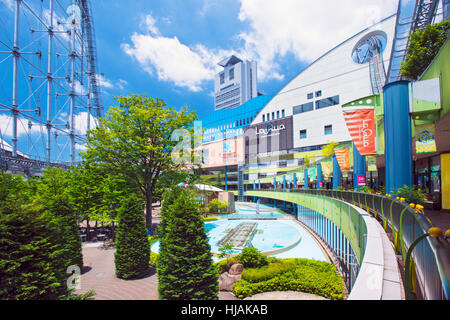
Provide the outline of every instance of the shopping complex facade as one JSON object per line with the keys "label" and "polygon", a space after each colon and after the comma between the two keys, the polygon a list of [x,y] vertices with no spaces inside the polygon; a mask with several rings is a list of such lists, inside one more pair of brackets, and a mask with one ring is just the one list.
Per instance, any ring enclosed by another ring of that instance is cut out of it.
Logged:
{"label": "shopping complex facade", "polygon": [[[324,54],[303,70],[274,95],[259,95],[237,107],[219,110],[202,119],[203,141],[201,146],[203,157],[203,174],[225,190],[233,191],[239,200],[244,200],[246,191],[262,189],[289,189],[296,188],[329,189],[333,188],[358,189],[365,185],[373,189],[385,187],[387,193],[406,185],[418,185],[426,191],[435,207],[450,209],[450,141],[448,137],[450,98],[443,88],[449,87],[448,79],[450,71],[448,66],[449,46],[448,40],[433,62],[419,80],[414,82],[398,81],[387,83],[386,78],[394,53],[393,49],[397,22],[397,13],[361,31]],[[232,56],[222,61],[240,61],[237,57]]]}

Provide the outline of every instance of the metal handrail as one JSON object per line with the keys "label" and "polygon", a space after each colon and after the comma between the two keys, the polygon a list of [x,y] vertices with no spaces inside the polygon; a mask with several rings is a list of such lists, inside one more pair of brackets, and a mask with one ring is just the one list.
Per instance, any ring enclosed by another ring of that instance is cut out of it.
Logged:
{"label": "metal handrail", "polygon": [[[381,221],[386,231],[390,228],[392,231],[394,244],[398,253],[403,255],[412,243],[420,236],[427,233],[432,224],[424,215],[415,212],[408,204],[402,203],[394,198],[375,194],[353,191],[316,189],[286,189],[283,191],[305,193],[330,197],[342,200],[361,207]],[[444,240],[428,237],[427,241],[423,241],[415,250],[413,254],[418,284],[425,299],[436,300],[448,300],[450,297],[449,291],[450,267],[450,246],[448,242]]]}

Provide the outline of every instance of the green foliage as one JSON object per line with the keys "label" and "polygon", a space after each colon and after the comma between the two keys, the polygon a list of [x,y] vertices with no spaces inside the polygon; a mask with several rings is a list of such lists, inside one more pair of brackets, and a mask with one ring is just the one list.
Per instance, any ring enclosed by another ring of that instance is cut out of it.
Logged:
{"label": "green foliage", "polygon": [[214,263],[214,266],[217,271],[218,274],[221,274],[225,272],[229,271],[229,270],[233,264],[238,263],[238,261],[233,257],[234,258],[229,258],[222,260],[221,260],[216,263]]}
{"label": "green foliage", "polygon": [[[20,176],[13,176],[1,173],[0,178],[0,299],[5,300],[46,299],[66,299],[71,294],[66,285],[68,263],[72,258],[65,237],[66,225],[61,223],[62,218],[45,210],[41,205],[30,203],[34,195],[29,186]],[[54,208],[59,208],[59,199],[51,202]]]}
{"label": "green foliage", "polygon": [[361,192],[370,193],[374,193],[374,190],[367,186],[361,186],[359,190]]}
{"label": "green foliage", "polygon": [[164,194],[162,206],[162,220],[160,226],[161,237],[159,254],[157,264],[159,298],[165,300],[204,300],[217,299],[218,289],[218,275],[213,264],[211,251],[200,214],[199,203],[192,198],[191,192],[181,188],[175,188]]}
{"label": "green foliage", "polygon": [[226,260],[227,262],[229,258],[233,252],[233,245],[229,243],[220,247],[219,250],[220,254],[217,256],[220,258],[227,258]]}
{"label": "green foliage", "polygon": [[421,189],[417,186],[410,187],[405,185],[403,187],[398,189],[396,192],[397,196],[401,198],[405,198],[406,202],[409,203],[419,204],[423,205],[426,200],[426,193]]}
{"label": "green foliage", "polygon": [[[192,123],[196,118],[195,112],[190,112],[187,107],[178,111],[172,108],[167,107],[163,100],[150,98],[145,95],[130,95],[132,96],[115,98],[120,107],[111,107],[99,126],[89,132],[88,139],[88,148],[82,155],[87,162],[100,164],[108,170],[121,175],[134,190],[141,192],[142,198],[145,202],[146,208],[145,212],[150,213],[155,188],[160,175],[165,172],[174,171],[183,168],[183,163],[173,163],[172,158],[172,151],[178,151],[176,147],[178,143],[172,136],[175,130],[180,129],[190,132]],[[151,214],[146,214],[147,230],[151,229]]]}
{"label": "green foliage", "polygon": [[152,267],[156,268],[158,256],[160,256],[156,253],[151,251],[150,254],[150,258],[149,265]]}
{"label": "green foliage", "polygon": [[265,267],[248,271],[245,269],[240,280],[233,286],[233,293],[239,298],[244,298],[258,293],[274,291],[299,291],[318,295],[335,300],[343,299],[343,285],[341,277],[335,273],[335,266],[329,263],[305,259],[281,259],[281,262],[274,262]]}
{"label": "green foliage", "polygon": [[423,73],[438,53],[440,49],[447,39],[448,37],[448,32],[450,28],[450,21],[448,19],[437,24],[431,25],[427,25],[424,29],[414,32],[410,37],[405,61],[401,64],[401,74],[405,77],[410,79],[417,80]]}
{"label": "green foliage", "polygon": [[212,199],[207,205],[207,209],[210,214],[217,214],[226,213],[226,211],[228,207],[228,203],[223,201],[221,201],[218,199]]}
{"label": "green foliage", "polygon": [[280,260],[282,261],[270,263],[267,265],[260,268],[245,268],[242,274],[242,279],[243,279],[249,282],[254,283],[268,280],[280,274],[290,271],[294,270],[296,268],[296,264],[293,262]]}
{"label": "green foliage", "polygon": [[139,278],[147,275],[149,270],[150,250],[149,242],[147,236],[145,222],[142,213],[142,206],[136,195],[131,194],[129,198],[125,201],[119,211],[119,222],[116,237],[115,268],[117,277],[125,279]]}
{"label": "green foliage", "polygon": [[335,148],[340,144],[336,142],[330,142],[322,148],[322,156],[325,158],[327,158],[333,155],[334,153]]}
{"label": "green foliage", "polygon": [[216,217],[202,217],[202,220],[206,222],[207,221],[214,221],[219,219]]}
{"label": "green foliage", "polygon": [[81,269],[83,266],[83,261],[81,249],[81,239],[79,235],[77,215],[73,210],[74,206],[70,199],[68,188],[70,184],[69,172],[56,168],[47,168],[36,186],[36,193],[33,205],[42,208],[49,217],[54,229],[58,231],[62,240],[63,250],[58,258],[62,260],[66,268],[72,265],[76,265]]}
{"label": "green foliage", "polygon": [[251,248],[245,247],[241,252],[241,253],[236,256],[236,260],[240,263],[246,268],[255,268],[264,266],[268,264],[267,256],[261,253],[255,248]]}

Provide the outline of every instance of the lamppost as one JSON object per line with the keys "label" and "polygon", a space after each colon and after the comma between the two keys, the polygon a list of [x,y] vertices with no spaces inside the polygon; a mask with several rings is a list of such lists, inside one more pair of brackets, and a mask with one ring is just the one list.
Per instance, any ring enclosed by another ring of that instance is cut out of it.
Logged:
{"label": "lamppost", "polygon": [[[439,238],[442,234],[443,233],[441,229],[436,227],[433,227],[428,230],[428,232],[422,235],[415,240],[414,241],[409,248],[406,255],[405,262],[405,291],[406,299],[411,301],[413,297],[411,293],[410,276],[410,262],[412,253],[414,249],[420,241],[421,241],[429,236],[436,237],[434,238]],[[448,238],[450,235],[450,230],[447,230],[445,234]]]}

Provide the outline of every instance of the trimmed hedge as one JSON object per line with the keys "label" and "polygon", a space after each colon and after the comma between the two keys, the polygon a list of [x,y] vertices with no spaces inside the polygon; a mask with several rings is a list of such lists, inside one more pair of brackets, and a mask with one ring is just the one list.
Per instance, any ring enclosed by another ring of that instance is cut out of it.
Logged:
{"label": "trimmed hedge", "polygon": [[129,198],[125,200],[119,211],[119,222],[116,235],[116,251],[114,256],[115,260],[115,272],[117,277],[124,279],[129,279],[140,278],[148,275],[149,270],[150,250],[149,242],[146,231],[146,226],[141,203],[133,193]]}
{"label": "trimmed hedge", "polygon": [[243,298],[259,293],[274,291],[299,291],[322,296],[329,299],[336,300],[343,299],[344,290],[342,280],[340,276],[336,274],[334,265],[330,263],[306,259],[281,259],[277,262],[271,262],[268,266],[256,269],[248,269],[243,271],[242,278],[233,287],[233,292],[236,297]]}
{"label": "trimmed hedge", "polygon": [[218,275],[213,265],[212,253],[200,214],[199,204],[187,190],[179,188],[175,188],[165,193],[162,205],[162,220],[160,226],[161,235],[159,255],[157,261],[158,290],[160,300],[218,300]]}
{"label": "trimmed hedge", "polygon": [[280,260],[282,261],[271,263],[263,267],[259,268],[246,268],[242,273],[242,279],[243,279],[249,282],[254,283],[268,280],[280,274],[295,270],[297,265],[293,262]]}

